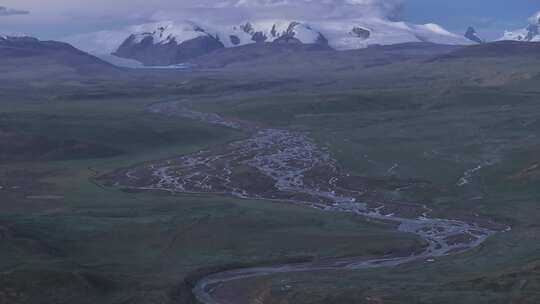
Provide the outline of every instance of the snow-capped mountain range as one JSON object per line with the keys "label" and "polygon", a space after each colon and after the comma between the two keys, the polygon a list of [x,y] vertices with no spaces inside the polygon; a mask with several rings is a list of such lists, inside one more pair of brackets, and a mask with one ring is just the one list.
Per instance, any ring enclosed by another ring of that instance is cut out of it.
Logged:
{"label": "snow-capped mountain range", "polygon": [[428,42],[441,44],[464,45],[477,43],[460,35],[454,34],[435,24],[418,25],[405,22],[395,22],[378,18],[365,18],[363,19],[337,20],[327,20],[316,22],[305,22],[290,20],[260,20],[241,23],[237,25],[213,26],[204,25],[191,21],[165,21],[134,26],[129,29],[129,34],[124,36],[123,41],[112,42],[110,37],[123,37],[119,34],[104,33],[96,36],[82,36],[68,41],[83,49],[103,49],[103,47],[91,47],[92,42],[98,42],[103,35],[108,35],[107,43],[118,47],[109,51],[120,57],[134,59],[150,65],[175,64],[220,48],[227,48],[256,43],[293,43],[325,45],[337,50],[345,50],[365,48],[371,45],[385,45],[412,42]]}
{"label": "snow-capped mountain range", "polygon": [[[63,40],[83,50],[111,61],[111,58],[122,59],[129,59],[131,64],[143,63],[145,65],[170,65],[185,62],[192,58],[223,48],[230,48],[257,43],[296,43],[321,45],[338,50],[347,50],[365,48],[371,45],[387,45],[412,42],[425,42],[454,45],[467,45],[487,42],[470,26],[464,35],[453,33],[436,24],[426,24],[420,25],[407,22],[397,22],[377,17],[351,19],[327,19],[312,21],[306,21],[275,19],[261,19],[242,22],[231,25],[211,25],[190,21],[164,21],[132,26],[118,31],[105,31],[69,37]],[[529,25],[525,28],[513,31],[506,31],[499,40],[512,40],[528,42],[540,41],[540,11],[529,18]]]}
{"label": "snow-capped mountain range", "polygon": [[540,42],[540,11],[535,14],[529,18],[529,24],[526,28],[520,29],[513,31],[506,31],[502,37],[498,40],[508,40],[530,42]]}

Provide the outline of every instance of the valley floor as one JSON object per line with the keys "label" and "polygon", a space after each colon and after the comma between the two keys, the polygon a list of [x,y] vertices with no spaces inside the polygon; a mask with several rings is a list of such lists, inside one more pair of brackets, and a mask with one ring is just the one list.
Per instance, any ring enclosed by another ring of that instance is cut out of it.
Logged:
{"label": "valley floor", "polygon": [[[372,67],[346,63],[303,62],[286,74],[284,66],[269,64],[264,71],[252,71],[242,66],[204,71],[133,71],[123,78],[91,79],[42,79],[16,83],[16,79],[0,84],[0,303],[46,304],[77,303],[197,303],[193,289],[218,275],[275,268],[271,265],[310,265],[310,271],[272,271],[269,275],[210,282],[212,297],[239,303],[456,303],[538,303],[540,299],[540,253],[539,198],[540,112],[537,62],[529,57],[494,59],[460,58],[451,60],[384,62]],[[382,257],[405,258],[407,263],[369,269],[315,269],[311,266],[378,260]],[[179,102],[181,111],[166,107],[169,101]]]}

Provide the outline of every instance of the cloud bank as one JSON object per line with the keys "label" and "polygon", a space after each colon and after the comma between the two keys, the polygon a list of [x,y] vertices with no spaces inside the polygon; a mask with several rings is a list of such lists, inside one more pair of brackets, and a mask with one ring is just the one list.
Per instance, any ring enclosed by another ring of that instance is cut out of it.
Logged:
{"label": "cloud bank", "polygon": [[24,10],[12,9],[2,6],[0,6],[0,16],[4,16],[19,15],[26,15],[30,13],[29,11]]}
{"label": "cloud bank", "polygon": [[229,25],[257,19],[282,19],[304,21],[318,21],[325,19],[381,17],[387,19],[401,19],[402,4],[409,0],[151,0],[41,0],[1,0],[0,5],[4,7],[0,11],[0,15],[29,13],[25,11],[12,9],[24,3],[26,9],[30,10],[33,18],[26,18],[22,15],[17,18],[0,18],[0,31],[7,29],[12,29],[25,32],[49,39],[58,39],[62,37],[88,32],[119,30],[131,25],[168,20],[174,21],[191,20],[203,25],[208,24]]}
{"label": "cloud bank", "polygon": [[268,18],[313,20],[347,18],[377,17],[391,19],[399,19],[403,8],[403,0],[221,0],[205,0],[199,1],[189,0],[175,5],[166,11],[158,11],[151,16],[151,20],[176,19],[190,19],[198,21],[229,22],[235,22],[253,19]]}

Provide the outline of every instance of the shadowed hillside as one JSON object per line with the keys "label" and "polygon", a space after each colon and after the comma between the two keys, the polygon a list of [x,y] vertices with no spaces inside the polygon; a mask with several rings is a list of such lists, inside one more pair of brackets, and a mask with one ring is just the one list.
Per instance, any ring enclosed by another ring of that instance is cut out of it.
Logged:
{"label": "shadowed hillside", "polygon": [[11,80],[16,79],[36,79],[53,76],[57,77],[74,78],[86,77],[111,76],[118,75],[121,71],[117,68],[93,56],[83,52],[65,43],[53,41],[42,41],[29,37],[6,37],[0,39],[0,77]]}

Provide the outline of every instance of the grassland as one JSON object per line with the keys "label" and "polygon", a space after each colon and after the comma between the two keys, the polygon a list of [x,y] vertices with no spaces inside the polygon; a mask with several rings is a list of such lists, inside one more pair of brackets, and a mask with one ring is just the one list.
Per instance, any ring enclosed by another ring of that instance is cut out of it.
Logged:
{"label": "grassland", "polygon": [[[314,87],[300,94],[288,90],[258,98],[228,99],[202,105],[203,109],[218,111],[225,115],[259,121],[276,126],[309,131],[324,146],[329,147],[341,166],[373,181],[373,185],[392,199],[414,199],[436,209],[443,218],[461,210],[476,216],[491,218],[495,222],[510,226],[512,230],[499,233],[478,249],[463,255],[445,258],[434,262],[422,262],[382,271],[319,273],[275,276],[256,280],[234,282],[219,292],[242,303],[258,300],[268,303],[457,303],[537,303],[540,299],[540,273],[538,215],[538,167],[540,120],[539,92],[536,77],[528,80],[488,86],[464,85],[451,82],[431,87],[418,83],[417,87],[389,88],[378,90],[319,91]],[[403,189],[394,185],[393,180],[425,180],[428,187]]]}
{"label": "grassland", "polygon": [[363,219],[345,215],[331,215],[283,203],[241,200],[208,196],[173,196],[162,193],[130,193],[101,187],[92,181],[99,174],[152,159],[159,159],[195,151],[227,142],[245,136],[235,131],[210,126],[189,120],[182,120],[145,113],[144,108],[156,99],[104,99],[64,100],[60,101],[5,103],[0,114],[2,149],[0,167],[1,202],[0,211],[0,244],[1,248],[0,303],[166,303],[174,301],[188,302],[191,294],[185,279],[207,269],[232,265],[245,265],[283,261],[301,261],[335,256],[401,254],[415,250],[422,246],[416,238],[398,233],[390,225],[367,223]]}
{"label": "grassland", "polygon": [[[266,303],[538,303],[540,295],[539,189],[540,165],[538,59],[529,57],[480,58],[380,64],[367,68],[368,59],[354,65],[336,55],[331,63],[315,59],[295,64],[296,56],[253,69],[244,64],[219,70],[178,72],[174,71],[131,72],[121,77],[22,80],[3,75],[0,90],[0,303],[191,303],[190,280],[202,273],[226,267],[349,256],[375,256],[408,253],[423,246],[415,237],[395,232],[395,227],[348,215],[324,213],[284,203],[241,200],[226,197],[129,192],[102,187],[93,182],[94,176],[143,162],[189,153],[242,138],[246,134],[193,121],[145,113],[144,107],[161,100],[182,100],[187,107],[257,122],[262,125],[307,131],[339,161],[339,165],[364,178],[371,186],[389,199],[421,201],[446,218],[458,212],[489,219],[513,230],[499,233],[475,251],[430,262],[420,262],[389,269],[360,272],[329,272],[274,276],[235,282],[222,290],[242,303],[262,299]],[[422,187],[402,188],[409,180],[423,181]],[[18,72],[20,78],[33,71]]]}

